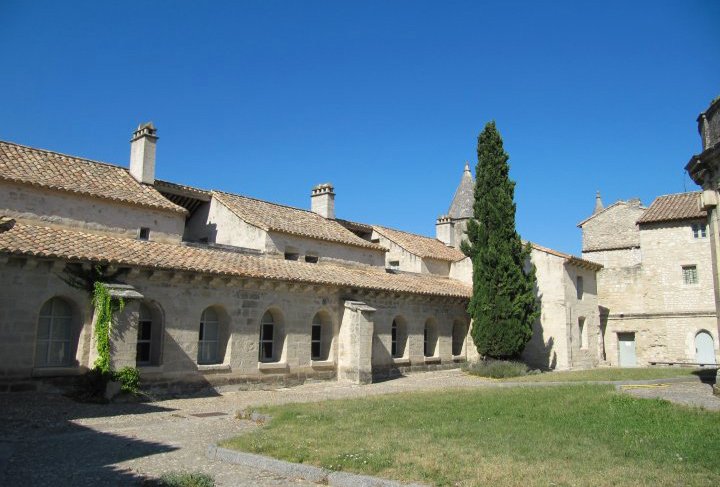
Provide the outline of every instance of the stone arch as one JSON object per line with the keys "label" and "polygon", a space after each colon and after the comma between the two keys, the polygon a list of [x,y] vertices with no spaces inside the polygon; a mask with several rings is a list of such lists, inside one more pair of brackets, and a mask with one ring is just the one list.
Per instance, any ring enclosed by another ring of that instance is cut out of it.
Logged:
{"label": "stone arch", "polygon": [[198,347],[197,364],[219,364],[226,363],[229,356],[228,350],[230,334],[230,318],[223,305],[211,305],[203,310],[200,317],[198,332]]}
{"label": "stone arch", "polygon": [[259,334],[259,353],[258,358],[260,362],[278,362],[282,361],[285,355],[285,321],[284,316],[278,307],[272,306],[267,309],[262,315],[260,319]]}
{"label": "stone arch", "polygon": [[438,355],[438,330],[437,321],[432,316],[426,320],[424,328],[424,357],[433,357]]}
{"label": "stone arch", "polygon": [[36,367],[68,367],[77,366],[78,362],[76,358],[80,333],[82,326],[82,319],[80,309],[75,301],[63,296],[54,296],[44,302],[39,311],[35,339],[35,354],[34,363]]}
{"label": "stone arch", "polygon": [[394,358],[403,358],[407,356],[408,346],[407,320],[401,315],[396,315],[391,322],[391,356]]}
{"label": "stone arch", "polygon": [[310,335],[311,340],[310,347],[310,352],[311,360],[326,361],[330,359],[334,338],[333,322],[330,314],[326,309],[322,309],[314,314],[311,324]]}
{"label": "stone arch", "polygon": [[452,333],[452,356],[460,356],[464,354],[465,350],[466,343],[466,339],[468,331],[467,323],[463,320],[459,319],[455,319],[453,322]]}

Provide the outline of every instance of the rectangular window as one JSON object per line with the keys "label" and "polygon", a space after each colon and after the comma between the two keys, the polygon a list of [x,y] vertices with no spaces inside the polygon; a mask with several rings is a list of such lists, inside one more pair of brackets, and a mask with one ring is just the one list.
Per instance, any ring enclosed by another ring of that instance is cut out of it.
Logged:
{"label": "rectangular window", "polygon": [[273,361],[273,332],[274,324],[265,323],[262,325],[261,348],[261,361]]}
{"label": "rectangular window", "polygon": [[583,277],[581,276],[577,276],[576,281],[577,300],[581,300],[583,299],[584,291],[584,286]]}
{"label": "rectangular window", "polygon": [[136,350],[136,361],[138,365],[146,365],[150,364],[151,360],[152,323],[151,320],[141,320],[138,323],[137,347]]}
{"label": "rectangular window", "polygon": [[397,357],[397,326],[395,322],[396,321],[393,321],[391,329],[391,354],[393,357]]}
{"label": "rectangular window", "polygon": [[207,364],[217,362],[217,356],[219,340],[219,328],[217,322],[200,323],[199,342],[199,346],[198,363]]}
{"label": "rectangular window", "polygon": [[694,223],[696,224],[692,224],[692,228],[693,236],[695,239],[702,238],[706,238],[707,234],[707,227],[706,223]]}
{"label": "rectangular window", "polygon": [[321,356],[321,346],[322,324],[313,324],[311,331],[311,358],[314,360],[320,360]]}
{"label": "rectangular window", "polygon": [[141,240],[149,240],[150,230],[148,227],[141,227],[139,230],[138,235],[138,239]]}
{"label": "rectangular window", "polygon": [[698,282],[697,268],[694,264],[689,266],[682,266],[683,280],[684,284],[688,285],[691,284],[697,284]]}
{"label": "rectangular window", "polygon": [[305,258],[305,262],[310,263],[317,263],[318,261],[318,256],[310,255],[306,255]]}
{"label": "rectangular window", "polygon": [[285,252],[284,256],[285,260],[288,260],[297,261],[299,257],[299,254],[297,253]]}

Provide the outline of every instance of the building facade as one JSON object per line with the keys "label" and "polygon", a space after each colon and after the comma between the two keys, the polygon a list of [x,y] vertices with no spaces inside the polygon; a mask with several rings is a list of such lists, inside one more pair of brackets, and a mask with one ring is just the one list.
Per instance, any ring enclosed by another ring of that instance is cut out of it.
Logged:
{"label": "building facade", "polygon": [[692,192],[657,197],[647,209],[637,200],[619,201],[605,209],[598,203],[595,213],[579,224],[583,237],[583,258],[602,264],[603,268],[598,273],[598,296],[601,313],[601,330],[606,361],[608,365],[631,366],[670,363],[711,365],[717,363],[718,348],[711,251],[705,212],[699,205],[700,193]]}
{"label": "building facade", "polygon": [[[105,283],[111,295],[122,298],[125,306],[114,318],[111,337],[112,367],[137,366],[146,384],[183,387],[332,378],[362,383],[379,376],[458,365],[477,358],[466,310],[471,291],[472,263],[458,250],[472,200],[472,176],[467,166],[447,216],[438,221],[438,239],[335,218],[333,186],[321,184],[311,190],[309,211],[220,191],[209,191],[155,179],[157,133],[152,124],[143,124],[133,133],[129,168],[0,141],[0,386],[7,390],[39,383],[37,379],[81,375],[95,362],[94,311],[88,289],[94,279]],[[538,271],[538,294],[543,310],[525,357],[540,369],[596,366],[602,358],[595,274],[601,265],[535,245],[531,259]]]}

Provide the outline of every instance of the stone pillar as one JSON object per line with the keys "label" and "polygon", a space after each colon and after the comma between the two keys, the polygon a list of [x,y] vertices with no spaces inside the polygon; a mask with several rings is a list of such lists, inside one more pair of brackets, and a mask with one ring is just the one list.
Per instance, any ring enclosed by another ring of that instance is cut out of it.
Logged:
{"label": "stone pillar", "polygon": [[132,367],[136,367],[137,330],[139,314],[139,300],[126,300],[123,311],[114,314],[110,336],[111,368],[115,370],[128,366]]}
{"label": "stone pillar", "polygon": [[357,384],[366,384],[372,382],[372,355],[374,324],[374,315],[375,309],[360,301],[346,301],[339,333],[338,364],[338,380],[347,380]]}

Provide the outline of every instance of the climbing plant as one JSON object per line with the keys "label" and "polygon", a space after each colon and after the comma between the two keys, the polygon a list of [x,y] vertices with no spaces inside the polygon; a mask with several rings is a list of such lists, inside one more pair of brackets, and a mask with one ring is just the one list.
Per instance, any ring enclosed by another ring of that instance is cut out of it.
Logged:
{"label": "climbing plant", "polygon": [[121,298],[113,299],[108,290],[106,285],[99,281],[95,281],[94,285],[92,301],[95,309],[96,319],[94,331],[97,345],[98,356],[93,365],[102,372],[107,373],[111,373],[110,350],[110,338],[112,318],[114,312],[121,312],[124,306],[124,302]]}
{"label": "climbing plant", "polygon": [[118,371],[113,371],[111,365],[111,344],[112,323],[113,315],[122,311],[124,307],[124,302],[122,298],[113,298],[104,282],[113,282],[124,270],[111,270],[108,266],[100,265],[85,267],[78,265],[68,265],[59,277],[70,286],[79,289],[84,290],[90,294],[95,312],[95,324],[93,332],[96,340],[98,356],[94,363],[94,368],[88,376],[92,376],[97,383],[95,386],[89,388],[94,390],[90,395],[103,395],[108,380],[120,381],[123,392],[138,393],[139,383],[139,371],[133,367],[125,367]]}

